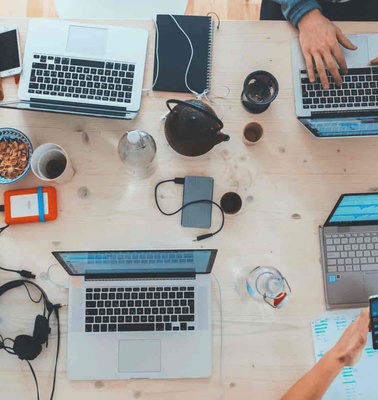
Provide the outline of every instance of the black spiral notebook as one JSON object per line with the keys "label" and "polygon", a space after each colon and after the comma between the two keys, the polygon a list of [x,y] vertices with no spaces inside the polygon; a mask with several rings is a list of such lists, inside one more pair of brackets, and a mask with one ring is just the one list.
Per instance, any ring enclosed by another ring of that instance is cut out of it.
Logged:
{"label": "black spiral notebook", "polygon": [[[191,54],[191,49],[188,40],[170,15],[157,15],[156,21],[158,32],[155,42],[155,49],[158,44],[159,69],[158,78],[152,90],[159,91],[182,92],[190,92],[185,83],[185,75]],[[194,52],[187,80],[188,86],[197,93],[201,93],[210,88],[212,55],[213,27],[212,17],[204,16],[173,15],[175,19],[191,40]],[[157,74],[157,60],[155,51],[154,72],[154,82]]]}

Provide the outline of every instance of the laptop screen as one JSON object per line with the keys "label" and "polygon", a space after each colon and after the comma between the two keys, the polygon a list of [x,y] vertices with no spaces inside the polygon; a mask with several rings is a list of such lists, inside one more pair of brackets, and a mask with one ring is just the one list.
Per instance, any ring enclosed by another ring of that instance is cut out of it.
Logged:
{"label": "laptop screen", "polygon": [[378,115],[351,116],[349,113],[349,116],[342,116],[323,118],[325,117],[317,118],[313,117],[309,118],[299,118],[300,122],[316,136],[321,138],[330,137],[364,136],[369,136],[378,135]]}
{"label": "laptop screen", "polygon": [[217,250],[140,250],[138,251],[79,251],[53,252],[53,254],[70,275],[104,274],[164,274],[187,273],[209,273],[212,268]]}
{"label": "laptop screen", "polygon": [[365,224],[378,224],[378,194],[349,194],[341,196],[341,197],[335,207],[328,219],[325,225],[333,225],[331,224],[339,225],[344,223],[349,225],[354,224],[360,225]]}

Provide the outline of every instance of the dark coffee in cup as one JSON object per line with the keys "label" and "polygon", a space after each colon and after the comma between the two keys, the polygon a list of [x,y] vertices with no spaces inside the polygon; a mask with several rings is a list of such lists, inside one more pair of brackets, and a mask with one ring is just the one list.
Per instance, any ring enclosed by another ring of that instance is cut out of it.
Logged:
{"label": "dark coffee in cup", "polygon": [[240,196],[236,193],[234,192],[226,192],[222,197],[220,203],[221,207],[226,214],[234,214],[236,213],[241,209],[242,205],[242,200]]}
{"label": "dark coffee in cup", "polygon": [[46,165],[46,177],[49,179],[54,179],[60,176],[64,171],[66,167],[67,163],[67,162],[66,158],[60,157],[61,158],[57,158],[49,160]]}
{"label": "dark coffee in cup", "polygon": [[247,124],[244,128],[243,135],[243,142],[247,145],[253,145],[260,141],[262,138],[264,133],[261,125],[255,122],[252,122]]}

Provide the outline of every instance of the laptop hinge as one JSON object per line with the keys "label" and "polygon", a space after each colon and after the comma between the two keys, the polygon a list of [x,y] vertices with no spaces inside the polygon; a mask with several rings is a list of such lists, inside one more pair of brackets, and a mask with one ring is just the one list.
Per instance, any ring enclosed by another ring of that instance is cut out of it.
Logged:
{"label": "laptop hinge", "polygon": [[121,281],[150,280],[172,280],[193,279],[197,278],[195,273],[162,273],[158,274],[152,273],[148,273],[140,274],[134,273],[132,274],[85,274],[85,280],[88,281],[100,280],[101,281],[118,281],[123,280]]}
{"label": "laptop hinge", "polygon": [[345,117],[343,118],[350,117],[368,117],[366,116],[372,117],[377,116],[378,118],[378,110],[360,110],[340,111],[338,112],[333,109],[334,110],[325,111],[321,111],[311,112],[311,118],[327,118],[331,117],[334,118]]}
{"label": "laptop hinge", "polygon": [[70,101],[56,100],[50,100],[35,98],[31,98],[30,103],[40,104],[47,105],[54,105],[64,107],[76,107],[85,109],[89,109],[101,111],[105,110],[110,111],[116,111],[121,112],[119,111],[127,112],[127,107],[115,106],[96,104],[91,104],[79,102]]}
{"label": "laptop hinge", "polygon": [[76,114],[85,115],[115,117],[123,118],[129,113],[134,113],[131,111],[127,111],[126,107],[118,107],[95,105],[89,105],[81,103],[45,100],[35,99],[31,99],[31,101],[27,103],[31,110],[48,111],[56,112],[61,113]]}

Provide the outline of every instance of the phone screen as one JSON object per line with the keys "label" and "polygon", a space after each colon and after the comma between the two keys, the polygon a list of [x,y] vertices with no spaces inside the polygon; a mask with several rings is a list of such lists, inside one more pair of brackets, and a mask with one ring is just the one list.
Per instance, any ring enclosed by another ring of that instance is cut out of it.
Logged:
{"label": "phone screen", "polygon": [[0,72],[20,67],[20,63],[17,38],[17,30],[9,30],[11,31],[4,32],[0,34]]}
{"label": "phone screen", "polygon": [[370,311],[371,324],[372,340],[373,347],[374,349],[378,349],[378,297],[374,297],[369,299]]}

